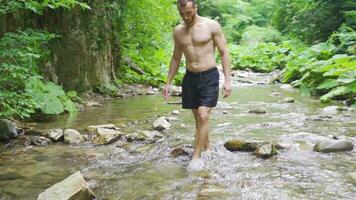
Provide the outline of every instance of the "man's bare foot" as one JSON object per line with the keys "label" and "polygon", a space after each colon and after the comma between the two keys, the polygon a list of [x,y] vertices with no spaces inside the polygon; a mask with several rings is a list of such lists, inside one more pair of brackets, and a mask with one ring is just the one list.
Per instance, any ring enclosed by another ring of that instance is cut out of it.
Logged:
{"label": "man's bare foot", "polygon": [[190,172],[195,171],[199,171],[203,169],[204,169],[205,165],[202,159],[198,158],[200,159],[192,159],[190,163],[187,168],[188,171]]}

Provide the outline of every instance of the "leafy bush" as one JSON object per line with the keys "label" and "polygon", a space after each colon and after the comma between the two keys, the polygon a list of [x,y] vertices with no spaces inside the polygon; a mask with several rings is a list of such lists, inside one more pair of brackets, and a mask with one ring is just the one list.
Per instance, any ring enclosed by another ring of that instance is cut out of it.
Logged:
{"label": "leafy bush", "polygon": [[38,110],[46,114],[59,114],[65,111],[74,112],[75,108],[73,103],[66,95],[62,88],[50,82],[44,82],[40,75],[39,64],[49,57],[49,52],[46,44],[52,39],[56,37],[54,34],[33,30],[29,30],[16,33],[7,33],[0,41],[0,117],[14,117],[27,118]]}

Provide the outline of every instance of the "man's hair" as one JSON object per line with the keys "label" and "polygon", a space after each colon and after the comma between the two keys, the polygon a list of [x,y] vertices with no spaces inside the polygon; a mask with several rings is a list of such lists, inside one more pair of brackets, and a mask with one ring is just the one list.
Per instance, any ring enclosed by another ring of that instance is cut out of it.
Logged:
{"label": "man's hair", "polygon": [[195,6],[195,0],[177,0],[177,4],[179,7],[183,7],[187,5],[188,2],[192,2],[193,6]]}

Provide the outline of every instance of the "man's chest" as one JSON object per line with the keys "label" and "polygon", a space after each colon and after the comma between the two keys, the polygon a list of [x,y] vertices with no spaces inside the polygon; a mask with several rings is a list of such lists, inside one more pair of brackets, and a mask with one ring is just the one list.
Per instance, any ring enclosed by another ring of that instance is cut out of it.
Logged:
{"label": "man's chest", "polygon": [[212,36],[211,32],[208,27],[203,25],[198,25],[200,26],[196,26],[189,28],[184,29],[181,33],[179,39],[180,37],[179,41],[183,47],[196,46],[203,46],[207,44],[212,41]]}

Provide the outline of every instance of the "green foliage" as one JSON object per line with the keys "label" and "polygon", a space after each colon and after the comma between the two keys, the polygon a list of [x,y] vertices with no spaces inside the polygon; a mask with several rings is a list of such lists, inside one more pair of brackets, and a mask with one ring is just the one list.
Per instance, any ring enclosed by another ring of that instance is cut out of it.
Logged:
{"label": "green foliage", "polygon": [[28,9],[33,11],[34,13],[41,14],[43,13],[44,9],[49,8],[53,9],[62,8],[60,7],[69,9],[74,7],[78,5],[79,6],[83,9],[90,9],[90,7],[85,3],[75,0],[2,0],[0,6],[0,15],[3,14],[15,11],[19,9]]}
{"label": "green foliage", "polygon": [[16,33],[7,33],[4,37],[0,39],[0,94],[0,117],[18,117],[25,118],[29,117],[39,109],[41,111],[46,114],[57,114],[65,111],[73,112],[75,108],[72,102],[65,94],[62,88],[50,82],[44,83],[39,71],[39,64],[48,58],[49,54],[47,43],[52,39],[56,37],[54,34],[33,30],[29,30]]}
{"label": "green foliage", "polygon": [[282,39],[282,37],[280,33],[276,30],[272,28],[262,27],[260,27],[253,25],[248,27],[244,30],[240,44],[242,45],[255,46],[259,44],[257,43],[264,42],[270,42],[279,43]]}
{"label": "green foliage", "polygon": [[353,26],[356,21],[352,21],[354,18],[354,12],[356,9],[356,3],[352,0],[341,0],[337,1],[325,0],[275,0],[277,4],[275,13],[273,14],[272,23],[275,26],[283,33],[287,33],[309,43],[326,41],[330,34],[341,26],[341,24],[347,20],[348,25]]}
{"label": "green foliage", "polygon": [[283,75],[282,82],[292,82],[292,85],[299,87],[302,95],[319,95],[321,101],[328,101],[335,98],[342,99],[348,99],[352,101],[356,93],[356,55],[339,54],[335,54],[345,48],[345,43],[341,42],[337,43],[341,46],[334,46],[335,40],[340,41],[340,37],[343,38],[348,38],[348,37],[339,33],[335,33],[327,43],[322,43],[315,45],[300,53],[296,54],[288,60],[286,66],[283,70]]}
{"label": "green foliage", "polygon": [[115,14],[117,21],[124,20],[124,22],[119,35],[120,40],[119,42],[123,47],[121,56],[131,58],[137,66],[141,68],[145,73],[144,75],[140,75],[130,69],[130,67],[122,63],[118,71],[118,78],[128,83],[141,83],[154,85],[158,85],[164,82],[166,77],[169,66],[168,66],[173,49],[172,45],[173,41],[172,34],[174,26],[178,21],[178,13],[176,5],[170,1],[160,0],[139,0],[135,1],[127,1],[120,11],[121,14]]}
{"label": "green foliage", "polygon": [[272,71],[276,69],[280,69],[284,68],[290,56],[290,52],[295,44],[296,47],[298,44],[293,41],[285,41],[278,45],[278,44],[272,42],[268,43],[260,43],[256,46],[230,45],[230,51],[233,69],[249,69],[260,72],[268,72]]}

